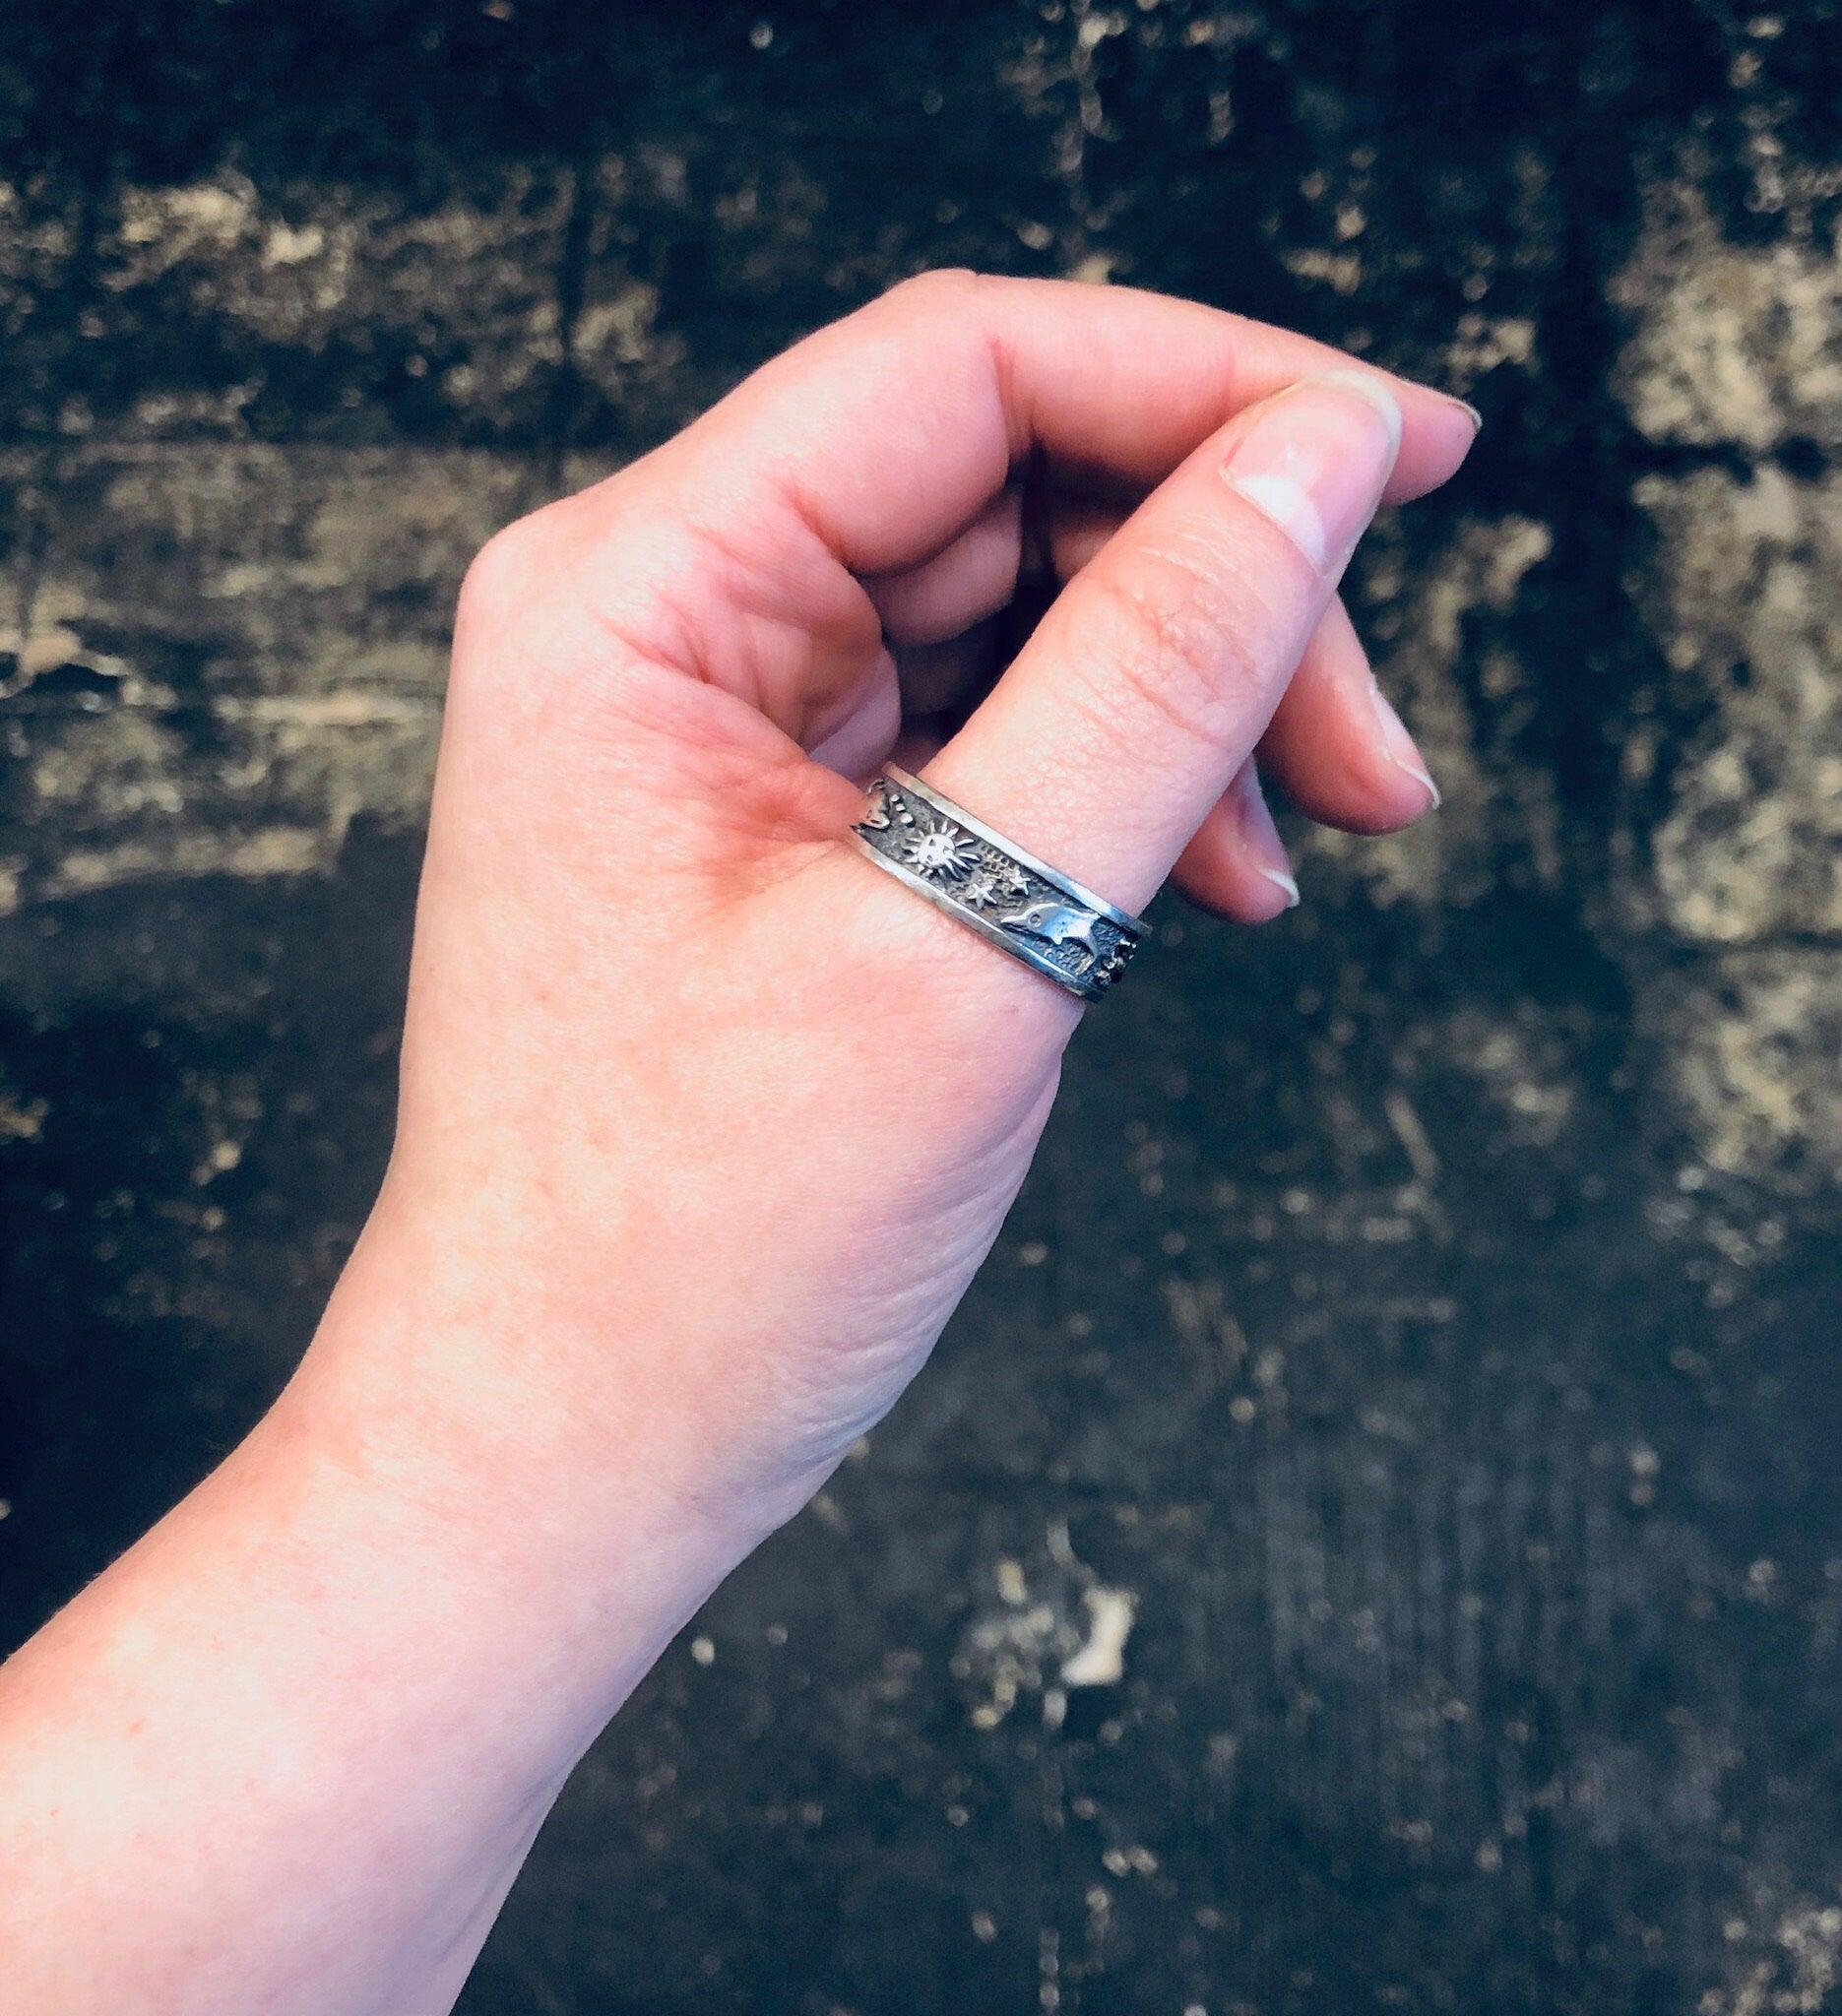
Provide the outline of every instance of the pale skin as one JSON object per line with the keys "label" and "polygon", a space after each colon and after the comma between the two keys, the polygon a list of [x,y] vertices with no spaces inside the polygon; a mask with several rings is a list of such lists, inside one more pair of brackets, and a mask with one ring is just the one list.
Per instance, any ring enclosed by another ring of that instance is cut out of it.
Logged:
{"label": "pale skin", "polygon": [[[908,284],[775,360],[679,437],[607,481],[509,528],[479,555],[463,592],[415,940],[395,1151],[377,1207],[297,1373],[267,1418],[207,1481],[0,1669],[0,1967],[16,2016],[415,2016],[448,2010],[545,1812],[581,1753],[716,1583],[809,1496],[914,1376],[999,1229],[1047,1116],[1079,1003],[900,887],[842,841],[890,750],[1022,846],[1135,911],[1172,875],[1205,908],[1255,924],[1289,906],[1289,869],[1254,781],[1256,760],[1314,818],[1358,832],[1403,827],[1437,801],[1410,740],[1377,696],[1335,586],[1377,501],[1408,501],[1455,473],[1476,431],[1468,409],[1291,336],[1207,309],[1123,289],[936,274]],[[1054,596],[1025,639],[999,633]]]}

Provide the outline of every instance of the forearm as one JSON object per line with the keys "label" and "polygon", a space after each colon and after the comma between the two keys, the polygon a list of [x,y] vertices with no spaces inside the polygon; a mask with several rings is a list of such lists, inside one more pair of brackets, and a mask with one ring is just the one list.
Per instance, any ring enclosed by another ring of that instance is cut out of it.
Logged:
{"label": "forearm", "polygon": [[403,2016],[448,2008],[548,1806],[580,1753],[743,1545],[671,1509],[667,1495],[610,1462],[579,1489],[548,1466],[505,1466],[497,1448],[353,1440],[343,1388],[347,1363],[390,1364],[391,1351],[365,1357],[366,1326],[399,1333],[411,1317],[407,1294],[387,1305],[375,1263],[343,1288],[295,1387],[212,1478],[0,1670],[0,1949],[7,1953],[8,2008],[24,2016],[153,2011]]}

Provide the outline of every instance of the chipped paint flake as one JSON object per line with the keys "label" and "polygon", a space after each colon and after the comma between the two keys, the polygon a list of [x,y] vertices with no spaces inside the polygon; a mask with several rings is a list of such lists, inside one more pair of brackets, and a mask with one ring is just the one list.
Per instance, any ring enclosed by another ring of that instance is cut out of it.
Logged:
{"label": "chipped paint flake", "polygon": [[1059,1672],[1064,1685],[1073,1688],[1116,1684],[1123,1676],[1125,1648],[1136,1617],[1136,1598],[1131,1592],[1096,1586],[1085,1593],[1083,1600],[1089,1618],[1089,1636],[1080,1649],[1063,1663]]}

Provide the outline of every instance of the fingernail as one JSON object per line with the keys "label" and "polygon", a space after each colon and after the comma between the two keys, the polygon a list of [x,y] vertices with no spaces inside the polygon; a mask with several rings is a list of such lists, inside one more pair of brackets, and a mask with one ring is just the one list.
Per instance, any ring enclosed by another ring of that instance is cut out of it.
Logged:
{"label": "fingernail", "polygon": [[1289,857],[1267,805],[1254,765],[1249,761],[1239,774],[1234,785],[1238,833],[1251,864],[1259,875],[1281,890],[1287,899],[1287,909],[1299,907],[1301,896],[1298,884],[1291,872]]}
{"label": "fingernail", "polygon": [[1286,897],[1288,910],[1299,907],[1302,901],[1300,889],[1294,877],[1287,871],[1262,866],[1258,870],[1259,874],[1280,889]]}
{"label": "fingernail", "polygon": [[1457,407],[1469,417],[1475,434],[1481,431],[1485,423],[1484,416],[1480,410],[1469,402],[1452,395],[1442,395],[1453,405]]}
{"label": "fingernail", "polygon": [[1288,536],[1320,575],[1338,574],[1373,515],[1400,449],[1402,423],[1398,404],[1379,377],[1358,371],[1339,371],[1302,382],[1270,400],[1236,444],[1222,472],[1227,482]]}
{"label": "fingernail", "polygon": [[1436,809],[1442,801],[1438,788],[1427,768],[1413,737],[1375,681],[1370,677],[1370,696],[1380,729],[1382,746],[1393,764],[1423,787],[1429,797],[1428,810]]}

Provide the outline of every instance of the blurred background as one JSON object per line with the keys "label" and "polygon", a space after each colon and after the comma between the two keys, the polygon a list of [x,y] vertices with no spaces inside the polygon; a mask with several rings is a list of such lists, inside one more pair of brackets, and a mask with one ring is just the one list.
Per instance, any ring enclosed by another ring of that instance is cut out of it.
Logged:
{"label": "blurred background", "polygon": [[1462,480],[1369,541],[1352,602],[1447,796],[1443,813],[1395,842],[1304,841],[1302,910],[1255,934],[1159,905],[1160,947],[1081,1035],[1040,1167],[987,1270],[923,1380],[813,1507],[722,1590],[587,1762],[540,1842],[462,2005],[470,2016],[899,2012],[1784,2012],[1842,2005],[1842,1388],[1837,1379],[1842,1022],[1841,38],[1833,0],[1529,0],[1497,10],[1415,0],[965,0],[689,6],[629,0],[8,1],[0,52],[0,1644],[16,1643],[228,1447],[287,1374],[361,1221],[388,1148],[399,1004],[454,590],[469,553],[502,521],[657,442],[768,353],[914,270],[944,262],[1165,287],[1295,325],[1476,400],[1488,426]]}

